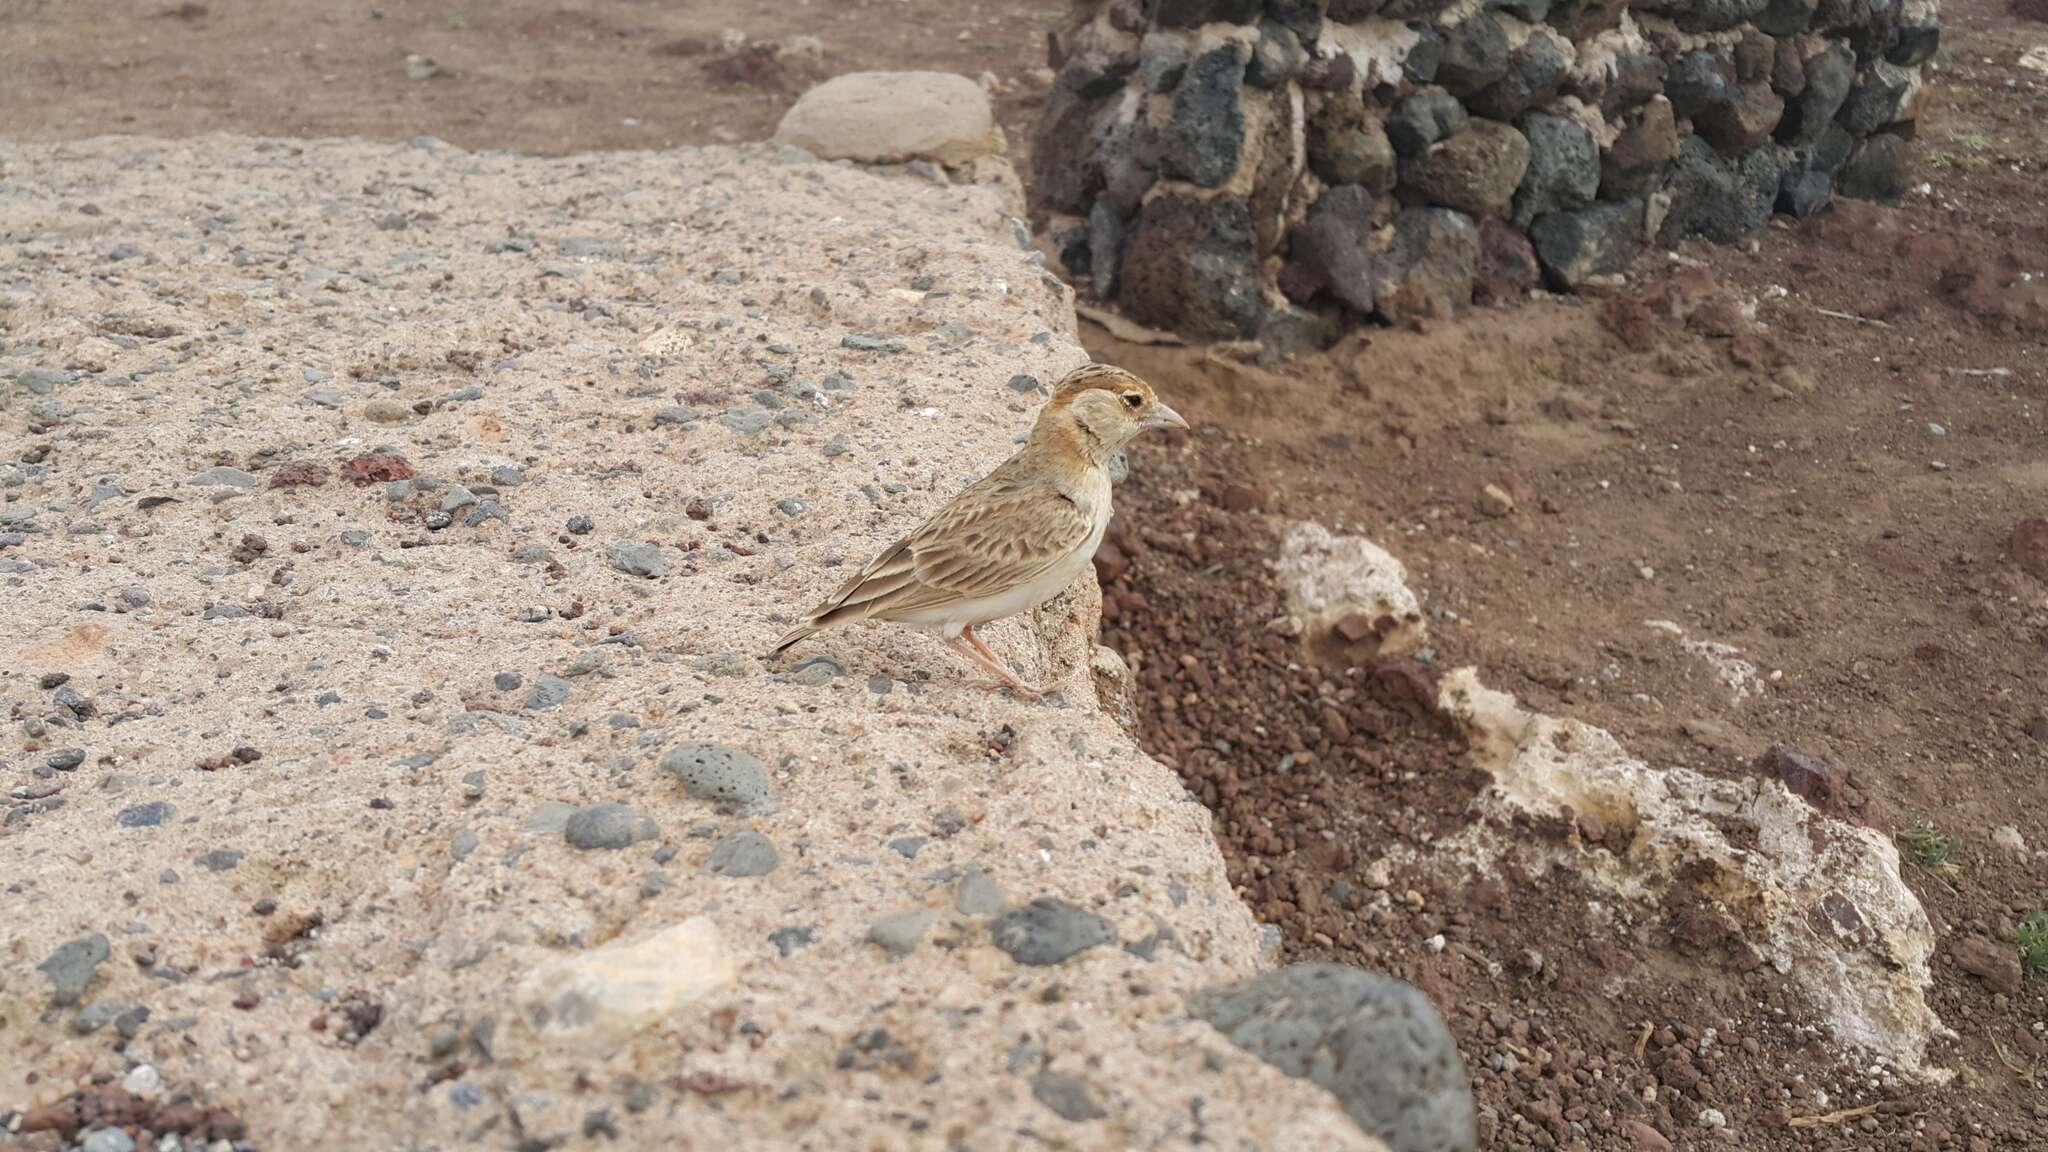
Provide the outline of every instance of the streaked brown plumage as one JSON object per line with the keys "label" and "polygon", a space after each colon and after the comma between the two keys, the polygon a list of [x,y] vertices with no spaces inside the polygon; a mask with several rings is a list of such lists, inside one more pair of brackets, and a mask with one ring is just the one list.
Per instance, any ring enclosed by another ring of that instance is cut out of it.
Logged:
{"label": "streaked brown plumage", "polygon": [[859,620],[893,621],[936,630],[947,645],[1020,694],[1036,696],[1042,691],[1019,682],[973,633],[974,626],[1028,611],[1061,592],[1086,569],[1112,514],[1107,464],[1119,449],[1147,428],[1188,426],[1141,378],[1114,366],[1090,363],[1064,376],[1040,411],[1026,445],[876,557],[776,643],[777,654],[824,629]]}

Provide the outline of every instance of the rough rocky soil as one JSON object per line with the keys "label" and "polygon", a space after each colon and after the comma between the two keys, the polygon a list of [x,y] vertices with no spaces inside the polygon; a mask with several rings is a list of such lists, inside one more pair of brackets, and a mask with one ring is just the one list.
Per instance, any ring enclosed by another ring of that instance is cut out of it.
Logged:
{"label": "rough rocky soil", "polygon": [[[1168,382],[1212,433],[1190,449],[1140,451],[1120,507],[1105,634],[1137,668],[1145,739],[1217,807],[1235,881],[1262,916],[1283,924],[1292,956],[1343,956],[1416,978],[1453,1018],[1498,1147],[1833,1147],[2034,1148],[2048,1146],[2039,1074],[2048,1058],[2048,994],[2018,967],[2019,920],[2048,903],[2043,783],[2048,751],[2048,574],[2026,521],[2048,515],[2048,207],[2041,188],[2048,81],[2014,64],[2048,29],[1983,4],[1950,8],[1943,111],[1922,127],[1929,187],[1896,210],[1847,205],[1805,225],[1779,227],[1752,253],[1696,246],[1647,263],[1615,298],[1543,303],[1414,331],[1377,331],[1271,371],[1204,350],[1134,347],[1085,330],[1091,350]],[[1468,874],[1375,875],[1389,845],[1418,845],[1448,830],[1471,786],[1457,747],[1373,678],[1262,629],[1280,607],[1267,573],[1277,519],[1309,518],[1372,536],[1404,560],[1433,620],[1440,666],[1470,663],[1535,706],[1609,727],[1639,756],[1737,777],[1777,742],[1837,764],[1847,811],[1886,831],[1927,819],[1963,844],[1950,862],[1906,870],[1941,934],[1931,1002],[1956,1035],[1929,1056],[1958,1075],[1944,1088],[1891,1082],[1832,1045],[1773,976],[1694,949],[1664,926],[1632,935],[1605,931],[1570,875],[1473,885]],[[1873,1106],[1826,1125],[1788,1129],[1784,1120]],[[1701,643],[1730,645],[1758,678],[1742,675]],[[1699,1126],[1710,1107],[1728,1126]]]}
{"label": "rough rocky soil", "polygon": [[[955,2],[951,0],[824,0],[738,5],[707,0],[498,0],[474,4],[390,0],[339,4],[326,0],[117,0],[85,7],[52,0],[11,0],[0,7],[0,137],[34,140],[72,139],[111,133],[182,137],[223,131],[248,135],[399,140],[430,134],[467,148],[506,148],[542,155],[766,140],[794,99],[821,78],[849,71],[921,69],[994,76],[993,101],[1014,148],[1029,147],[1029,127],[1044,96],[1044,35],[1066,8],[1056,0]],[[407,70],[410,55],[432,61],[432,75],[415,80]]]}
{"label": "rough rocky soil", "polygon": [[13,602],[0,653],[6,799],[0,810],[0,1126],[10,1147],[122,1149],[121,1127],[221,1148],[667,1146],[679,1131],[720,1146],[844,1148],[1037,1145],[1375,1148],[1324,1093],[1244,1053],[1189,1015],[1191,992],[1254,972],[1261,941],[1230,889],[1203,810],[1097,706],[1091,674],[1093,587],[1086,584],[991,638],[1030,677],[1063,683],[1067,702],[1025,708],[975,689],[929,640],[900,630],[845,632],[773,667],[757,659],[795,610],[1006,452],[1036,406],[1013,380],[1054,377],[1081,361],[1064,287],[1042,273],[992,192],[866,172],[769,147],[533,159],[416,143],[109,140],[0,147],[0,584]]}

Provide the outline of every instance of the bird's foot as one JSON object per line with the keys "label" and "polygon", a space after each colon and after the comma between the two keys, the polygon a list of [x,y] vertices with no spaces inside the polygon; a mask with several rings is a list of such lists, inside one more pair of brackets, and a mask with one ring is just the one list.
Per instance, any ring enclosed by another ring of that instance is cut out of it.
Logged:
{"label": "bird's foot", "polygon": [[1012,678],[1005,680],[981,680],[969,681],[971,686],[990,692],[1009,691],[1021,699],[1034,702],[1042,700],[1057,690],[1025,684],[1021,681]]}

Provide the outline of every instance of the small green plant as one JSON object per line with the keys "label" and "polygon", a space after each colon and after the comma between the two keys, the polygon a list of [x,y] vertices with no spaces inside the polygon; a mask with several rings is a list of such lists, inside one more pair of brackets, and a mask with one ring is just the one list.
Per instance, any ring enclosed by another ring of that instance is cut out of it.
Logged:
{"label": "small green plant", "polygon": [[2048,911],[2036,909],[2023,918],[2018,926],[2017,947],[2023,972],[2030,977],[2048,973]]}
{"label": "small green plant", "polygon": [[466,17],[459,13],[448,15],[447,22],[447,26],[452,30],[461,30],[465,28],[467,24]]}
{"label": "small green plant", "polygon": [[1960,838],[1943,832],[1932,820],[1922,817],[1906,827],[1894,830],[1894,840],[1913,860],[1929,870],[1948,871],[1958,867],[1951,861],[1963,844]]}

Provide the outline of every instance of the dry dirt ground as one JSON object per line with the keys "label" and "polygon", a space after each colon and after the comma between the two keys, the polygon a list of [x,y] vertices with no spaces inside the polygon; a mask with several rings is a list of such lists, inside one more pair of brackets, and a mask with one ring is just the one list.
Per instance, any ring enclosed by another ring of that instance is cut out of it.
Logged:
{"label": "dry dirt ground", "polygon": [[[1094,344],[1160,382],[1207,434],[1138,452],[1108,565],[1106,638],[1139,665],[1146,739],[1213,806],[1236,882],[1261,916],[1282,925],[1295,958],[1339,957],[1409,975],[1445,1006],[1472,1068],[1490,1147],[2048,1148],[2048,981],[2018,978],[2018,922],[2047,901],[2048,549],[2014,530],[2048,507],[2048,78],[2017,63],[2048,35],[2041,7],[1968,0],[1949,6],[1935,100],[1917,138],[1925,187],[1896,209],[1855,207],[1775,228],[1753,252],[1692,246],[1678,263],[1652,256],[1617,298],[1538,303],[1417,331],[1376,331],[1274,371],[1196,350]],[[1842,766],[1855,813],[1887,831],[1923,821],[1961,842],[1951,858],[1907,869],[1941,936],[1933,1004],[1957,1035],[1929,1055],[1958,1076],[1942,1089],[1901,1084],[1841,1056],[1770,977],[1723,949],[1658,931],[1621,939],[1592,933],[1570,876],[1470,885],[1453,875],[1360,876],[1388,844],[1420,842],[1455,827],[1465,790],[1459,750],[1392,685],[1303,663],[1281,637],[1254,639],[1278,604],[1265,576],[1277,517],[1312,517],[1373,536],[1401,557],[1431,610],[1439,666],[1469,663],[1540,708],[1607,726],[1646,759],[1735,775],[1776,742]],[[19,0],[0,15],[0,134],[44,140],[102,132],[438,135],[463,145],[557,152],[763,136],[806,81],[844,70],[916,66],[995,75],[999,111],[1017,154],[1043,92],[1041,40],[1061,4],[845,3],[764,6],[506,3],[485,11],[278,1],[255,9],[168,3],[119,5],[116,17]],[[1739,651],[1760,675],[1743,696],[1654,620]],[[445,74],[408,81],[405,54],[430,55]],[[783,50],[732,50],[719,42],[728,27]],[[1495,975],[1472,957],[1529,954]],[[2016,852],[1993,838],[2009,825],[2027,846]]]}

